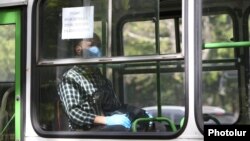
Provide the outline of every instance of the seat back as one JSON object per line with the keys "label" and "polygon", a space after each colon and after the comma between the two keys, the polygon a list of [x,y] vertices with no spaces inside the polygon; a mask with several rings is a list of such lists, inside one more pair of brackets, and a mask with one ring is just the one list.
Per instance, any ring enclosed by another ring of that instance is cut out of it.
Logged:
{"label": "seat back", "polygon": [[60,99],[58,99],[55,104],[56,104],[55,107],[56,107],[55,110],[56,110],[55,113],[55,130],[60,131],[70,130],[69,129],[69,127],[68,118],[65,112],[61,102]]}

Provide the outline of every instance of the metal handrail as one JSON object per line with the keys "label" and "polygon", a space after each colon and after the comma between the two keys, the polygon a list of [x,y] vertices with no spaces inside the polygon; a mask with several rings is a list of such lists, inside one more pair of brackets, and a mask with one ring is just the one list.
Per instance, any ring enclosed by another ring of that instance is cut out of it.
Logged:
{"label": "metal handrail", "polygon": [[137,126],[139,122],[145,122],[156,121],[163,122],[163,121],[168,123],[170,126],[173,132],[176,132],[177,130],[177,129],[173,121],[166,117],[156,117],[154,118],[140,118],[135,120],[132,124],[132,130],[133,132],[137,132]]}
{"label": "metal handrail", "polygon": [[205,43],[203,46],[204,49],[209,49],[224,48],[231,48],[246,47],[250,47],[250,41],[240,41],[236,42],[225,42],[209,43]]}

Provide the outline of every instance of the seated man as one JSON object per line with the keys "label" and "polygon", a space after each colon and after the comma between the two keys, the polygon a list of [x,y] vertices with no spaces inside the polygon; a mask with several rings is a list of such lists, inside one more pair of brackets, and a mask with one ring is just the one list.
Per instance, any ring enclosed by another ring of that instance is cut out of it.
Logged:
{"label": "seated man", "polygon": [[[117,127],[113,130],[128,131],[131,126],[131,121],[127,115],[122,113],[109,114],[119,109],[122,105],[115,94],[110,81],[103,76],[98,68],[92,65],[79,65],[73,67],[63,74],[63,78],[58,87],[58,94],[63,104],[63,106],[69,119],[70,128],[73,130],[105,130],[112,126],[113,127]],[[77,40],[74,46],[75,55],[78,57],[88,58],[97,57],[101,56],[100,48],[97,46],[99,38],[94,33],[94,38],[92,39]]]}

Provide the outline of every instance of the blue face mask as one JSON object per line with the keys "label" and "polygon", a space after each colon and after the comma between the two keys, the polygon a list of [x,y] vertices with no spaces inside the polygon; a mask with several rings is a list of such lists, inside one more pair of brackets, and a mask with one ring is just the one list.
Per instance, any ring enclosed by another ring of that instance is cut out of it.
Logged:
{"label": "blue face mask", "polygon": [[93,46],[84,50],[83,51],[83,57],[86,58],[96,58],[101,57],[101,53],[100,49],[96,46]]}

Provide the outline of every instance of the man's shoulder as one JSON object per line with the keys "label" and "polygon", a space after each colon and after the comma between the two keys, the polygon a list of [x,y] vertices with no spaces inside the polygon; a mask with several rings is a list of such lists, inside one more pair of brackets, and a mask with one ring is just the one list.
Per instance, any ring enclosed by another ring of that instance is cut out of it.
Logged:
{"label": "man's shoulder", "polygon": [[82,76],[90,75],[89,74],[84,68],[77,66],[75,66],[73,67],[64,73],[63,76],[65,78],[82,78]]}
{"label": "man's shoulder", "polygon": [[73,67],[67,71],[63,74],[63,77],[74,77],[80,75],[80,73],[81,71],[79,67],[75,66]]}

